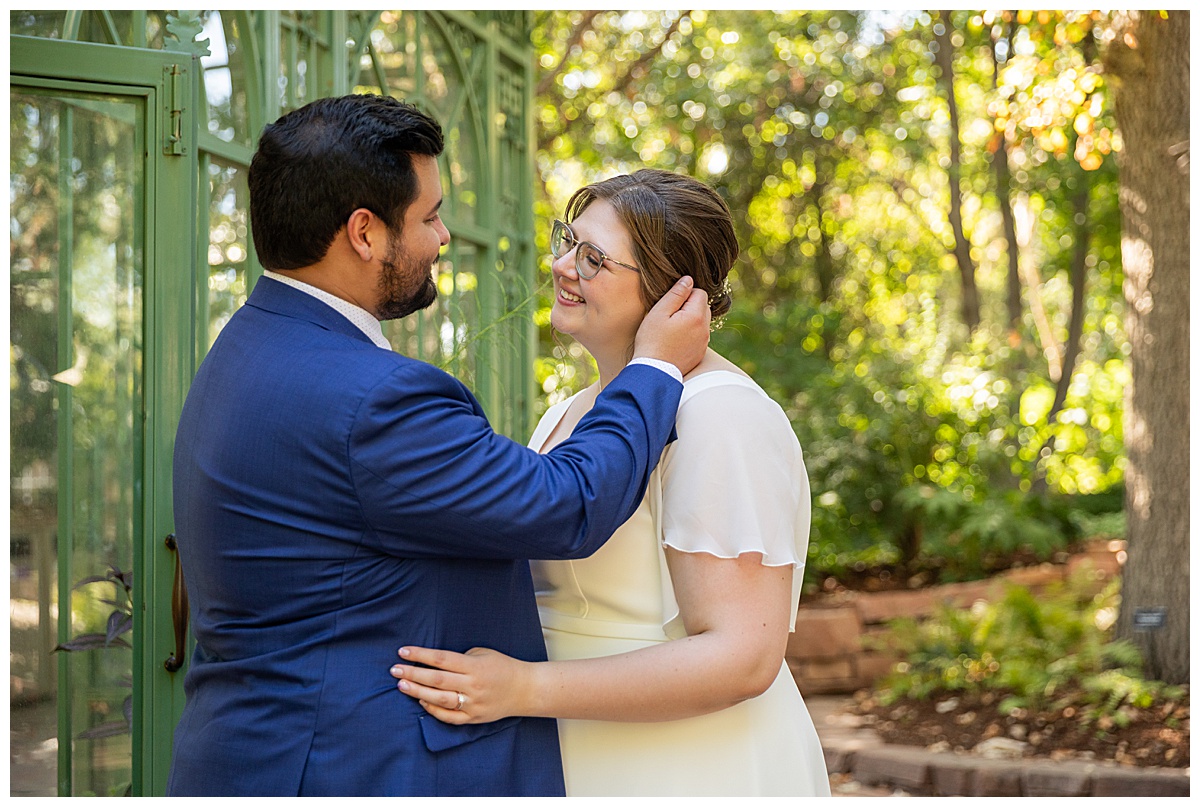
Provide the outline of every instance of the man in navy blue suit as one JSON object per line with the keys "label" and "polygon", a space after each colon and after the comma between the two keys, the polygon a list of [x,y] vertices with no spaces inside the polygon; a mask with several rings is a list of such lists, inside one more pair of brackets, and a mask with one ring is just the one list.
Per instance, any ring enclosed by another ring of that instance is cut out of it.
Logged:
{"label": "man in navy blue suit", "polygon": [[527,558],[581,558],[595,551],[634,510],[673,427],[683,373],[699,362],[707,343],[709,313],[704,294],[683,282],[651,311],[637,337],[634,361],[604,391],[572,437],[544,457],[494,432],[472,394],[451,375],[391,351],[378,323],[426,308],[437,296],[430,270],[450,237],[440,218],[442,129],[418,109],[386,97],[360,95],[316,101],[266,127],[250,169],[251,220],[256,251],[267,273],[223,330],[198,371],[181,415],[174,455],[174,523],[198,641],[185,681],[187,702],[175,735],[170,795],[562,795],[563,785],[555,723],[548,719],[514,718],[478,726],[443,725],[396,691],[389,671],[397,646],[418,645],[460,650],[484,645],[526,660],[545,660]]}

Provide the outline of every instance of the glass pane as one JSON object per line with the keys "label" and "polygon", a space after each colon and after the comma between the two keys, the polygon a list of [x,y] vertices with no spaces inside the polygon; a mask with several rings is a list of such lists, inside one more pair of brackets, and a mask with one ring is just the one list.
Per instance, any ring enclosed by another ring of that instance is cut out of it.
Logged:
{"label": "glass pane", "polygon": [[463,239],[452,240],[449,250],[439,261],[437,269],[439,296],[433,305],[418,315],[384,323],[385,333],[395,351],[408,356],[420,358],[442,368],[470,385],[474,379],[475,353],[480,322],[477,300],[477,274],[480,255],[476,247]]}
{"label": "glass pane", "polygon": [[249,144],[250,140],[247,105],[247,73],[245,61],[245,49],[241,40],[240,26],[236,24],[234,12],[204,11],[199,14],[204,24],[204,32],[200,38],[207,38],[210,55],[201,58],[204,71],[204,82],[208,105],[207,131],[225,141]]}
{"label": "glass pane", "polygon": [[50,652],[57,642],[57,578],[56,549],[58,498],[56,411],[58,402],[52,377],[57,366],[58,234],[56,209],[58,188],[58,121],[56,115],[44,116],[40,105],[15,95],[10,102],[10,489],[10,694],[12,795],[55,795],[57,659]]}
{"label": "glass pane", "polygon": [[66,15],[66,11],[48,10],[10,10],[10,34],[14,35],[33,36],[51,38],[61,38]]}
{"label": "glass pane", "polygon": [[[121,44],[161,49],[164,43],[165,23],[165,12],[161,11],[108,11]],[[51,38],[64,38],[67,12],[49,10],[11,10],[10,15],[10,34]],[[72,39],[112,44],[112,39],[99,11],[84,12]],[[136,37],[133,25],[140,20],[144,16],[145,30],[140,32],[141,38]]]}
{"label": "glass pane", "polygon": [[[131,612],[124,584],[108,580],[72,587],[88,577],[131,572],[133,539],[140,525],[142,386],[142,255],[139,212],[143,201],[139,100],[26,92],[17,88],[10,94],[11,388],[10,535],[11,741],[13,793],[53,795],[53,781],[65,782],[65,795],[121,795],[132,779],[128,707],[132,657],[126,632],[106,647],[52,655],[54,645],[128,624],[122,615]],[[64,601],[69,619],[58,618]]]}
{"label": "glass pane", "polygon": [[146,35],[147,43],[145,47],[152,49],[164,49],[167,37],[167,15],[174,12],[147,10],[146,15]]}
{"label": "glass pane", "polygon": [[[437,12],[384,11],[369,36],[369,52],[365,56],[356,91],[384,92],[421,106],[442,124],[445,136],[445,152],[442,158],[443,172],[449,183],[444,213],[455,223],[475,225],[479,220],[480,183],[487,174],[481,163],[482,146],[475,132],[489,128],[484,120],[486,100],[485,47],[472,32],[462,27],[451,17],[441,17],[438,25],[428,18]],[[386,88],[380,88],[376,82],[379,71],[386,77]]]}
{"label": "glass pane", "polygon": [[329,44],[320,34],[320,18],[329,12],[292,10],[282,12],[280,17],[279,70],[279,102],[281,109],[286,110],[298,108],[315,99],[319,78],[317,74],[320,59],[329,49]]}
{"label": "glass pane", "polygon": [[[469,383],[473,383],[481,321],[478,297],[478,277],[484,246],[470,241],[456,229],[462,225],[480,225],[479,201],[483,194],[480,184],[488,173],[482,169],[477,131],[488,128],[482,123],[485,102],[484,44],[471,32],[445,16],[433,21],[434,12],[383,11],[368,36],[369,48],[363,63],[356,91],[384,91],[400,99],[417,103],[442,123],[446,145],[441,161],[445,200],[442,213],[454,237],[439,266],[439,302],[419,316],[387,326],[394,350],[435,363]],[[374,83],[382,73],[387,89]],[[459,65],[465,64],[469,73],[462,72]]]}
{"label": "glass pane", "polygon": [[[448,168],[450,213],[456,221],[472,224],[479,222],[480,183],[485,175],[480,158],[484,144],[478,141],[477,132],[486,129],[485,89],[487,81],[484,71],[484,43],[475,40],[474,35],[459,27],[451,17],[444,21],[453,40],[448,40],[439,26],[425,25],[421,42],[423,81],[422,100],[445,128],[445,164]],[[461,72],[459,64],[466,64],[468,72]]]}
{"label": "glass pane", "polygon": [[246,269],[249,256],[248,227],[249,193],[245,168],[212,157],[208,169],[210,181],[209,232],[208,261],[208,348],[232,315],[247,300]]}

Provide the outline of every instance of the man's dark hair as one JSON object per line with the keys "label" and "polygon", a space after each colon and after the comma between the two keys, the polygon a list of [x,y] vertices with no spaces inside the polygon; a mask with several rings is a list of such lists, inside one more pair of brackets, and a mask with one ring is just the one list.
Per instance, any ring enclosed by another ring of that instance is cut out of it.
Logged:
{"label": "man's dark hair", "polygon": [[356,208],[365,208],[380,217],[392,231],[399,232],[406,210],[418,194],[418,182],[412,163],[412,154],[438,156],[445,147],[441,127],[435,120],[412,105],[384,96],[363,94],[320,99],[287,114],[265,127],[249,170],[250,212],[253,241],[261,264],[268,269],[296,269],[313,264],[325,256],[336,235]]}

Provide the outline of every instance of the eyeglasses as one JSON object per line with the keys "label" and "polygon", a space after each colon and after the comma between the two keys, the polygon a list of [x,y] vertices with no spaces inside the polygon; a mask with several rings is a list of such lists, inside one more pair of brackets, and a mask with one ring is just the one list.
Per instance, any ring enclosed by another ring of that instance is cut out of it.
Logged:
{"label": "eyeglasses", "polygon": [[553,224],[550,242],[552,255],[556,258],[560,258],[572,249],[576,249],[575,268],[580,277],[590,280],[596,276],[606,260],[635,271],[640,271],[638,267],[618,261],[608,256],[592,243],[576,239],[569,226],[556,219]]}

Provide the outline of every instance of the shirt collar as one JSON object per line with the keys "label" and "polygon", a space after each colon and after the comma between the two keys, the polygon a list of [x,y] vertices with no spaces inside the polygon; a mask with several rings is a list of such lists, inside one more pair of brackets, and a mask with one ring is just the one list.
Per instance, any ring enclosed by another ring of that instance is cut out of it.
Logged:
{"label": "shirt collar", "polygon": [[368,337],[376,345],[387,350],[392,350],[391,345],[383,334],[379,320],[362,308],[313,286],[281,273],[264,270],[264,276],[285,284],[309,295],[325,303],[345,317]]}

